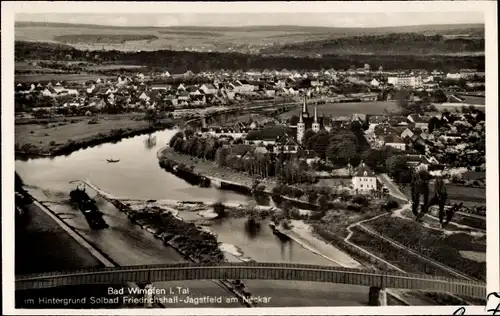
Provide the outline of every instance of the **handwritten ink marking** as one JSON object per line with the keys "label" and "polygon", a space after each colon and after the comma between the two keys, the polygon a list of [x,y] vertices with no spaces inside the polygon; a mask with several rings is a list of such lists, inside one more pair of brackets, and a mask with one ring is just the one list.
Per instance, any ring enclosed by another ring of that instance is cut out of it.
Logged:
{"label": "handwritten ink marking", "polygon": [[[496,307],[496,308],[487,309],[487,306],[485,306],[485,309],[487,313],[491,313],[491,315],[500,315],[500,303],[498,303]],[[488,294],[486,300],[486,305],[488,305],[489,300],[490,302],[490,297],[492,297],[492,296],[500,300],[500,292],[492,292]],[[451,315],[465,315],[466,309],[465,307],[461,307],[454,311],[455,312]]]}
{"label": "handwritten ink marking", "polygon": [[[500,313],[500,303],[498,303],[496,307],[497,308],[492,309],[488,309],[487,312],[492,313],[492,315],[497,315],[497,313]],[[488,303],[491,296],[493,296],[498,299],[500,300],[500,292],[492,292],[487,295],[487,303]]]}

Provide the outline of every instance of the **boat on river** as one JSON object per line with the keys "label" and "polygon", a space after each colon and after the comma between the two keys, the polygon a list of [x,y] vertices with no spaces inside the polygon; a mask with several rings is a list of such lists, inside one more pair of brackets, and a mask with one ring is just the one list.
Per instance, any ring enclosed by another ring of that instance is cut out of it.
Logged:
{"label": "boat on river", "polygon": [[119,159],[106,159],[108,163],[116,163],[120,161]]}
{"label": "boat on river", "polygon": [[72,203],[75,204],[82,213],[87,221],[91,229],[96,230],[107,228],[110,226],[103,220],[103,213],[97,208],[96,201],[93,199],[86,193],[85,188],[81,189],[78,187],[70,192],[70,198]]}

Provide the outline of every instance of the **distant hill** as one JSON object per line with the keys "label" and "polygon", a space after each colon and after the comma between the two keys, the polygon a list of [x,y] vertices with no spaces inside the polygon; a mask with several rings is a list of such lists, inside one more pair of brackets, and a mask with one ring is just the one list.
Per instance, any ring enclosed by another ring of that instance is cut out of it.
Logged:
{"label": "distant hill", "polygon": [[[216,27],[187,26],[165,27],[126,27],[98,25],[32,22],[15,22],[15,40],[34,41],[55,41],[81,49],[97,50],[102,49],[114,49],[124,51],[182,50],[199,51],[237,52],[258,54],[262,52],[267,53],[288,54],[297,48],[302,55],[314,52],[307,47],[321,48],[321,55],[336,45],[347,45],[350,49],[338,50],[329,53],[358,53],[363,54],[370,53],[367,48],[368,44],[361,44],[367,47],[356,48],[359,37],[368,36],[388,36],[392,34],[415,33],[421,35],[441,35],[444,39],[438,48],[424,50],[416,53],[448,53],[458,47],[474,47],[481,44],[469,44],[449,42],[445,40],[481,40],[484,36],[484,24],[474,24],[427,25],[373,28],[354,28],[299,26],[282,25],[272,26]],[[375,53],[392,53],[400,51],[405,54],[411,53],[411,48],[407,52],[391,43],[386,43],[387,48],[380,47]],[[355,39],[337,42],[336,39],[355,37]],[[412,49],[427,45],[420,43]],[[379,41],[384,42],[380,37]],[[433,42],[428,45],[437,43]]]}
{"label": "distant hill", "polygon": [[281,25],[263,25],[232,27],[210,26],[175,26],[165,27],[161,26],[157,27],[153,26],[118,26],[85,24],[55,23],[41,22],[21,22],[15,22],[15,28],[38,27],[75,28],[102,29],[129,30],[172,30],[193,31],[197,32],[204,31],[216,32],[220,31],[227,32],[271,31],[282,32],[319,33],[340,34],[344,34],[349,36],[369,34],[398,33],[408,33],[412,32],[423,33],[433,33],[462,34],[463,32],[472,33],[477,36],[478,35],[484,34],[484,24],[458,24],[418,25],[370,28],[325,27],[311,26]]}
{"label": "distant hill", "polygon": [[190,70],[194,72],[228,69],[234,70],[245,69],[299,69],[306,70],[331,69],[346,69],[351,66],[362,67],[367,63],[375,67],[382,66],[385,70],[398,69],[425,69],[429,70],[438,69],[445,71],[453,71],[453,69],[473,69],[484,70],[484,56],[451,56],[433,55],[429,56],[409,55],[389,55],[385,54],[371,55],[350,54],[346,55],[327,55],[317,58],[282,56],[267,56],[251,54],[210,52],[212,53],[164,50],[133,52],[111,51],[92,51],[76,49],[70,46],[50,43],[43,43],[15,41],[15,58],[17,62],[36,60],[63,62],[79,62],[112,63],[130,65],[139,65],[160,71],[168,70],[171,74],[179,74]]}
{"label": "distant hill", "polygon": [[369,35],[335,38],[320,40],[305,41],[298,43],[291,43],[273,47],[262,50],[263,53],[289,55],[287,54],[299,55],[320,54],[324,55],[339,54],[386,54],[409,55],[434,55],[463,54],[484,53],[485,49],[485,43],[484,38],[479,38],[455,37],[449,38],[442,35],[428,35],[416,33],[392,33],[381,35]]}

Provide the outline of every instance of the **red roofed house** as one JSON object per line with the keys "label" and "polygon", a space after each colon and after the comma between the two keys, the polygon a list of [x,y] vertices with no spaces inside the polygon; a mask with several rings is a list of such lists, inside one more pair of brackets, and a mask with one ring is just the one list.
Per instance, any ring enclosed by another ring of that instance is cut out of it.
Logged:
{"label": "red roofed house", "polygon": [[354,189],[361,192],[369,192],[377,189],[377,179],[375,173],[364,163],[362,161],[355,171],[352,181]]}

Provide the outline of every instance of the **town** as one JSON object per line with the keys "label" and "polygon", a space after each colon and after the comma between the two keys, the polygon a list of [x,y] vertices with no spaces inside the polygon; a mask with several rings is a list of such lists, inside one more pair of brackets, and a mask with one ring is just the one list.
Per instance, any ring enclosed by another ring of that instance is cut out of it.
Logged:
{"label": "town", "polygon": [[[96,285],[94,296],[115,302],[161,302],[170,288],[187,289],[172,305],[178,307],[195,297],[232,297],[225,306],[204,302],[193,307],[266,307],[333,305],[482,305],[485,301],[475,293],[485,290],[486,272],[486,108],[484,61],[468,60],[455,68],[452,61],[429,64],[419,58],[422,68],[401,69],[399,62],[362,56],[335,67],[281,69],[285,60],[272,67],[253,67],[254,56],[247,57],[247,67],[234,66],[214,68],[181,54],[169,64],[153,61],[141,65],[133,56],[156,53],[85,50],[80,42],[70,48],[46,42],[55,58],[37,57],[29,48],[16,58],[14,97],[15,120],[16,266],[21,294],[45,290],[70,297],[76,286],[94,282],[92,269],[105,266],[102,285],[113,280],[121,284],[108,284],[102,289],[127,287],[137,295],[117,300],[118,293],[106,293]],[[54,288],[27,275],[51,272],[66,285]],[[80,280],[56,271],[90,269]],[[50,238],[62,238],[60,252],[50,251]],[[122,284],[120,272],[138,278],[137,283]],[[380,283],[367,285],[367,277],[381,272]],[[311,65],[326,64],[312,58],[300,60]],[[35,250],[26,236],[39,236]],[[54,237],[43,237],[40,231],[54,231]],[[406,282],[405,273],[416,275],[414,281]],[[464,280],[470,283],[473,290],[461,285]],[[203,52],[209,60],[219,56]],[[443,277],[451,287],[441,287]],[[148,289],[159,289],[153,297]],[[476,65],[468,70],[462,65]]]}

